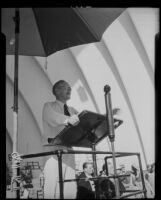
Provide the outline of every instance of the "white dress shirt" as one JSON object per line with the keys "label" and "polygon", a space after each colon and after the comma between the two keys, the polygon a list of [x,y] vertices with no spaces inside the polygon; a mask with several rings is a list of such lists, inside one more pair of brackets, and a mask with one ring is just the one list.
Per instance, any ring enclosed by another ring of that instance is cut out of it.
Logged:
{"label": "white dress shirt", "polygon": [[[64,103],[61,102],[57,100],[54,102],[48,102],[44,104],[43,111],[42,119],[43,123],[44,132],[43,137],[44,135],[44,142],[47,142],[47,138],[51,137],[53,138],[65,128],[66,122],[66,120],[70,117],[65,115],[64,114]],[[69,112],[71,115],[78,114],[78,111],[72,107],[68,107]]]}

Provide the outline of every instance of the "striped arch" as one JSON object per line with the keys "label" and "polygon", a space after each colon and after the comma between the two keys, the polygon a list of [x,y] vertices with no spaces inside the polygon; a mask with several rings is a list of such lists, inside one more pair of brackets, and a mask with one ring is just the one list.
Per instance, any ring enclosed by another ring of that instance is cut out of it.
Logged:
{"label": "striped arch", "polygon": [[141,135],[139,128],[134,111],[130,101],[130,99],[127,91],[125,85],[119,72],[115,62],[107,46],[103,40],[102,41],[102,42],[96,44],[96,46],[101,53],[104,59],[105,59],[113,74],[116,79],[117,82],[124,97],[129,109],[135,125],[136,131],[137,132],[140,143],[143,153],[146,164],[147,164],[147,160],[143,143]]}
{"label": "striped arch", "polygon": [[98,106],[96,102],[93,94],[92,91],[89,86],[88,82],[87,82],[85,77],[81,69],[81,67],[80,67],[78,62],[76,58],[71,50],[69,50],[70,53],[72,58],[76,64],[76,65],[78,69],[82,75],[84,80],[84,84],[85,84],[90,95],[92,100],[97,112],[100,113],[99,107]]}
{"label": "striped arch", "polygon": [[120,23],[124,28],[131,40],[132,40],[133,44],[138,52],[140,57],[142,60],[144,64],[146,70],[148,74],[152,84],[154,87],[154,73],[151,62],[150,61],[144,46],[136,28],[136,26],[134,24],[129,12],[128,13],[128,10],[122,14],[118,20]]}
{"label": "striped arch", "polygon": [[[41,132],[40,125],[39,125],[37,120],[32,109],[31,109],[30,105],[27,101],[24,96],[21,92],[22,91],[18,90],[18,93],[19,99],[20,97],[25,104],[31,115],[33,119],[33,122],[36,126],[40,135],[41,138]],[[9,82],[12,86],[12,88],[14,83],[13,82],[7,74],[6,77],[7,82]]]}

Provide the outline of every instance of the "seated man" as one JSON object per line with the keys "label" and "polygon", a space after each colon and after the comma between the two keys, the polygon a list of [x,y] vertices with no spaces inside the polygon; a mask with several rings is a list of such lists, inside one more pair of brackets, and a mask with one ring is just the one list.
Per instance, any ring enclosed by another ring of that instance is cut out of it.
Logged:
{"label": "seated man", "polygon": [[[85,162],[83,165],[83,172],[78,176],[77,189],[77,199],[95,199],[95,188],[94,181],[88,179],[88,178],[92,178],[93,172],[93,164],[89,162]],[[80,179],[83,178],[87,178],[83,180]]]}

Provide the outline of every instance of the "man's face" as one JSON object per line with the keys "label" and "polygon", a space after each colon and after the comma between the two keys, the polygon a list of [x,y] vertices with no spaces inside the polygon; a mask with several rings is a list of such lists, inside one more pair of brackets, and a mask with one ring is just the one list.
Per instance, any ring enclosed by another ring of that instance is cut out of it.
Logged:
{"label": "man's face", "polygon": [[86,167],[85,169],[84,167],[84,172],[90,175],[92,174],[94,170],[93,169],[93,165],[92,164],[88,164]]}
{"label": "man's face", "polygon": [[65,101],[70,99],[71,95],[71,89],[70,85],[66,82],[65,82],[60,85],[59,86],[57,90],[57,96],[60,98],[58,99],[64,100],[65,100]]}

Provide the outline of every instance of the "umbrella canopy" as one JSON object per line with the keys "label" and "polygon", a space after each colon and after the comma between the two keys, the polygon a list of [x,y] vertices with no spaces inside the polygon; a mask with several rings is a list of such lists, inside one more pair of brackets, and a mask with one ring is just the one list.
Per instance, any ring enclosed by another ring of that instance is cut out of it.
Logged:
{"label": "umbrella canopy", "polygon": [[[60,50],[70,47],[88,43],[100,41],[102,35],[107,28],[126,8],[19,8],[20,12],[20,18],[19,51],[19,55],[36,56],[48,56],[53,53]],[[2,31],[6,36],[6,48],[7,54],[11,55],[14,54],[14,50],[13,46],[15,25],[13,20],[15,9],[13,8],[2,8]]]}

